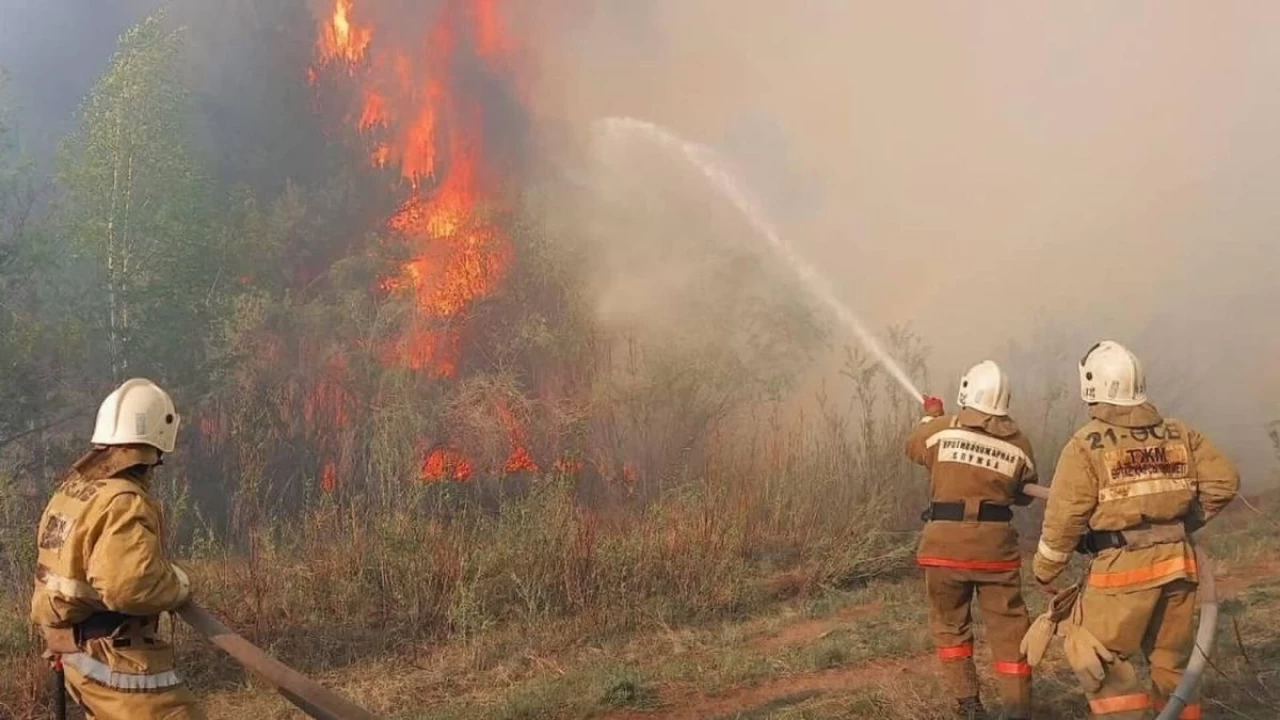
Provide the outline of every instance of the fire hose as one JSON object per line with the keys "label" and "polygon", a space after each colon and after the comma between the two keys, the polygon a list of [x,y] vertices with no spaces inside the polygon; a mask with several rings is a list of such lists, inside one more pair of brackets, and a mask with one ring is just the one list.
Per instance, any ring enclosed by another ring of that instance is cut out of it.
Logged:
{"label": "fire hose", "polygon": [[288,667],[228,628],[212,614],[194,602],[189,602],[175,612],[197,632],[228,654],[247,669],[269,682],[282,696],[309,716],[318,720],[377,720],[376,716],[337,693],[319,684]]}
{"label": "fire hose", "polygon": [[[1179,684],[1168,700],[1166,706],[1157,716],[1156,720],[1176,720],[1189,703],[1205,671],[1216,635],[1218,619],[1218,606],[1213,568],[1210,556],[1201,548],[1196,546],[1195,550],[1199,577],[1199,597],[1200,617],[1192,656]],[[1022,490],[1028,496],[1047,501],[1051,492],[1048,488],[1037,485],[1027,485]]]}

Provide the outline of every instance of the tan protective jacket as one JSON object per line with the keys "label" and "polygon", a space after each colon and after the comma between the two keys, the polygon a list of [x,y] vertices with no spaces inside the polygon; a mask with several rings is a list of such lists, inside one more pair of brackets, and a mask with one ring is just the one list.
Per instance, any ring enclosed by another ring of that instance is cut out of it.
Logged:
{"label": "tan protective jacket", "polygon": [[981,502],[1004,506],[1030,504],[1031,498],[1021,494],[1022,486],[1038,482],[1031,444],[1012,419],[988,415],[966,407],[957,415],[924,420],[907,439],[906,450],[909,459],[930,469],[930,497],[932,502],[961,502],[965,504],[965,521],[930,521],[924,527],[916,560],[920,566],[995,571],[1018,569],[1020,565],[1016,532],[1008,522],[977,522]]}
{"label": "tan protective jacket", "polygon": [[188,599],[189,585],[185,575],[165,560],[161,540],[163,533],[160,507],[147,493],[147,475],[136,468],[150,451],[116,446],[88,454],[78,462],[58,488],[44,512],[38,530],[38,560],[31,618],[35,624],[47,628],[68,628],[86,619],[93,612],[108,611],[149,618],[177,608]]}
{"label": "tan protective jacket", "polygon": [[1040,541],[1032,569],[1038,581],[1049,583],[1064,570],[1079,539],[1088,530],[1141,532],[1151,534],[1174,531],[1175,539],[1102,550],[1091,564],[1089,586],[1102,591],[1123,592],[1153,588],[1178,579],[1197,580],[1194,556],[1189,540],[1175,537],[1198,529],[1221,511],[1238,493],[1239,475],[1232,463],[1205,437],[1177,420],[1163,418],[1153,405],[1123,407],[1099,404],[1090,407],[1091,420],[1072,437],[1061,454],[1053,480]]}

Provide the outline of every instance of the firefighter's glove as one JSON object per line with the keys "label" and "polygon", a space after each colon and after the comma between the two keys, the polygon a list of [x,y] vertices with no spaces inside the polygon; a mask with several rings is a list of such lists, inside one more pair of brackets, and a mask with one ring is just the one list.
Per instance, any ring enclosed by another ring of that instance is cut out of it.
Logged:
{"label": "firefighter's glove", "polygon": [[935,418],[940,417],[944,414],[945,410],[943,402],[940,398],[933,396],[924,396],[924,408],[926,416],[930,418]]}
{"label": "firefighter's glove", "polygon": [[1073,585],[1061,591],[1056,592],[1050,602],[1048,610],[1036,619],[1022,640],[1021,651],[1028,659],[1028,664],[1034,667],[1040,663],[1053,637],[1068,626],[1063,624],[1070,616],[1079,594],[1079,585]]}
{"label": "firefighter's glove", "polygon": [[1064,651],[1068,662],[1081,684],[1083,690],[1087,693],[1097,693],[1101,688],[1106,675],[1106,666],[1116,660],[1116,655],[1105,647],[1092,633],[1078,625],[1072,625],[1067,628],[1064,640]]}
{"label": "firefighter's glove", "polygon": [[1057,630],[1057,623],[1051,619],[1050,614],[1047,612],[1037,617],[1021,640],[1020,651],[1027,659],[1027,664],[1034,668],[1038,666],[1043,658]]}

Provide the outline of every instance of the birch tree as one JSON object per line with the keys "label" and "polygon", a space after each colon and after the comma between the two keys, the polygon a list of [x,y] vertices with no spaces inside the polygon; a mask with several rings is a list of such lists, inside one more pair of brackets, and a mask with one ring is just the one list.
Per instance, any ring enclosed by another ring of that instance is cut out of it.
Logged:
{"label": "birch tree", "polygon": [[181,72],[182,32],[168,28],[161,13],[123,34],[109,68],[83,104],[79,127],[64,144],[60,177],[67,239],[74,256],[92,269],[90,287],[83,296],[84,312],[96,315],[112,380],[145,373],[179,382],[179,376],[200,367],[216,307],[225,286],[222,268],[221,233],[213,225],[213,189],[192,142],[191,105]]}

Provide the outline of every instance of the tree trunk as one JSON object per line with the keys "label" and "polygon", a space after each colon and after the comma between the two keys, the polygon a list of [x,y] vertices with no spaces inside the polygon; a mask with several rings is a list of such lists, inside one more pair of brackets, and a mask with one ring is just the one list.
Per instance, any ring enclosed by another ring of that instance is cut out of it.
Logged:
{"label": "tree trunk", "polygon": [[[130,272],[137,270],[130,267],[133,254],[131,234],[131,216],[134,180],[134,147],[129,143],[126,177],[124,189],[125,196],[124,211],[122,218],[123,228],[121,242],[121,281],[122,285],[126,282]],[[129,306],[127,301],[122,301],[121,306],[120,340],[123,350],[127,351],[131,337]],[[123,372],[128,373],[128,352],[122,352],[121,361],[121,368]]]}
{"label": "tree trunk", "polygon": [[113,177],[110,208],[107,220],[106,238],[107,242],[107,252],[106,256],[109,312],[109,344],[112,378],[114,382],[121,382],[118,296],[116,258],[115,227],[118,204],[120,177],[120,161],[119,146],[122,133],[119,120],[117,119],[115,152],[113,154]]}

